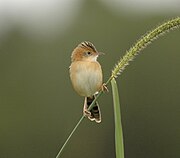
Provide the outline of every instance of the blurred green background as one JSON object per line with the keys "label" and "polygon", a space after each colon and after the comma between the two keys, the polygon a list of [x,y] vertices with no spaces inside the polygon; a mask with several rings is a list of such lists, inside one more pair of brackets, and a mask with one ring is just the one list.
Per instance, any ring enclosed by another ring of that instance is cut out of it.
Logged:
{"label": "blurred green background", "polygon": [[[83,103],[84,99],[76,94],[72,88],[69,77],[68,69],[70,64],[70,58],[72,50],[81,42],[87,40],[92,42],[98,50],[107,54],[99,58],[104,74],[104,81],[107,80],[114,65],[130,46],[146,32],[150,30],[167,19],[178,16],[179,10],[168,9],[158,12],[157,6],[154,6],[157,10],[146,11],[146,9],[142,10],[125,7],[118,4],[119,9],[99,0],[93,1],[73,1],[68,0],[68,7],[64,7],[62,3],[57,3],[42,17],[35,14],[36,21],[28,14],[22,14],[17,13],[16,18],[21,17],[21,19],[16,21],[15,17],[9,18],[17,12],[16,10],[10,14],[5,14],[7,10],[1,8],[0,16],[5,18],[0,25],[0,158],[54,158],[82,114]],[[125,146],[125,158],[180,158],[180,101],[179,97],[180,93],[180,31],[177,29],[162,37],[149,46],[131,63],[117,80],[119,86]],[[97,124],[85,118],[64,150],[62,157],[67,158],[72,157],[77,158],[81,157],[92,158],[115,158],[114,139],[114,121],[111,88],[110,84],[109,87],[110,92],[105,94],[99,99],[102,115],[102,123]],[[43,11],[43,5],[36,6],[36,1],[34,1],[35,5],[32,5],[30,11]],[[27,11],[21,6],[18,11]],[[63,8],[66,12],[58,12]],[[23,20],[23,16],[26,22],[22,24]]]}

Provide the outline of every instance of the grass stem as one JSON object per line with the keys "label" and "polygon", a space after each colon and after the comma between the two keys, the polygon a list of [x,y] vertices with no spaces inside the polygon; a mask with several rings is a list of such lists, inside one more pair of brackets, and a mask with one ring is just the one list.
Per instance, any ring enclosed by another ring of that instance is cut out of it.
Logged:
{"label": "grass stem", "polygon": [[[118,77],[127,65],[128,65],[129,61],[133,60],[137,54],[141,51],[148,45],[153,41],[159,37],[163,34],[167,33],[169,31],[179,27],[180,25],[180,17],[178,17],[164,23],[153,30],[146,34],[134,44],[135,45],[131,47],[119,61],[118,64],[116,64],[112,72],[112,74],[105,84],[108,85],[111,80],[117,77]],[[70,139],[84,118],[85,116],[83,115],[78,122],[68,137],[58,153],[56,157],[56,158],[60,158],[62,152]],[[90,106],[89,105],[89,110],[93,107],[95,103],[102,94],[104,92],[100,91],[99,93]],[[122,156],[121,158],[123,158]]]}

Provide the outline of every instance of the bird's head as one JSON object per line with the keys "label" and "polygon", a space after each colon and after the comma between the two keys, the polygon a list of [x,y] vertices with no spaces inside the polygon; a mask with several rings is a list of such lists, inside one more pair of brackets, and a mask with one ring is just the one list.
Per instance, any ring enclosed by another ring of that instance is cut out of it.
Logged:
{"label": "bird's head", "polygon": [[85,41],[85,42],[80,43],[73,51],[71,57],[72,62],[75,61],[96,61],[98,56],[101,54],[103,54],[102,52],[98,52],[93,44],[90,42]]}

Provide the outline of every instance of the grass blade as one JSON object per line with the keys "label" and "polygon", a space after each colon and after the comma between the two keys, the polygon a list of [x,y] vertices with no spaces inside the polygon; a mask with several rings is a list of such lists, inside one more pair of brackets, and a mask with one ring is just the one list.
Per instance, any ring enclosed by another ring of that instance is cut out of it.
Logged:
{"label": "grass blade", "polygon": [[113,96],[114,112],[115,126],[115,142],[116,154],[116,158],[124,158],[124,153],[123,136],[122,125],[121,121],[120,104],[119,97],[118,88],[116,82],[117,81],[113,78],[111,81],[112,90]]}

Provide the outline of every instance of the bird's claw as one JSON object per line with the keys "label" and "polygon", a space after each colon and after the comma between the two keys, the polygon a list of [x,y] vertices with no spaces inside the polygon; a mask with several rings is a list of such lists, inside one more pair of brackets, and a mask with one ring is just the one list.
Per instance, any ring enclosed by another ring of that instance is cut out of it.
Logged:
{"label": "bird's claw", "polygon": [[91,112],[86,108],[84,108],[83,111],[84,116],[89,117],[91,116]]}
{"label": "bird's claw", "polygon": [[109,91],[106,84],[104,83],[103,82],[101,89],[102,87],[102,91],[105,92],[109,92]]}

